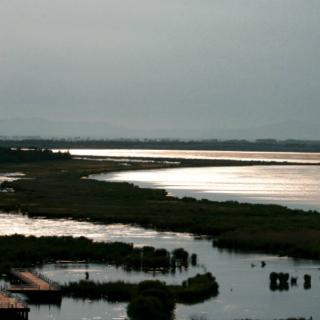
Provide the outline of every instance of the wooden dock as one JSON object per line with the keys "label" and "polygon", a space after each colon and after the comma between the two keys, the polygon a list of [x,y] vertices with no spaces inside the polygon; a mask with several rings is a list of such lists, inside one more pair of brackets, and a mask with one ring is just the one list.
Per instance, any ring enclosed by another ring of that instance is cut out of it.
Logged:
{"label": "wooden dock", "polygon": [[8,290],[9,292],[14,293],[21,293],[26,295],[30,298],[40,298],[46,300],[61,298],[61,293],[60,286],[55,282],[49,279],[43,275],[32,270],[26,269],[12,269],[11,274],[13,277],[12,283]]}
{"label": "wooden dock", "polygon": [[20,320],[28,320],[28,317],[30,309],[28,307],[25,303],[17,298],[13,297],[8,293],[4,291],[0,291],[0,317],[1,319]]}

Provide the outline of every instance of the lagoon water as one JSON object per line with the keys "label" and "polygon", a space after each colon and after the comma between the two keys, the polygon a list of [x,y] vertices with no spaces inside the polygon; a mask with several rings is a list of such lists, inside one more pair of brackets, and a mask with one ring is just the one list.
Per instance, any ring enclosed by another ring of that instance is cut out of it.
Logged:
{"label": "lagoon water", "polygon": [[297,208],[320,211],[320,166],[285,166],[280,165],[276,166],[214,167],[190,168],[183,168],[137,171],[128,171],[96,175],[90,177],[105,181],[125,181],[133,183],[142,187],[147,187],[165,189],[171,194],[179,197],[190,196],[194,197],[198,199],[204,198],[216,201],[234,201],[256,203],[271,203],[283,205],[296,209]]}
{"label": "lagoon water", "polygon": [[[46,265],[39,270],[49,277],[61,283],[83,279],[87,270],[90,275],[90,280],[109,281],[123,280],[131,282],[136,282],[146,279],[159,279],[168,283],[180,283],[187,278],[196,274],[208,271],[212,272],[216,277],[220,286],[220,292],[217,297],[193,306],[177,305],[176,314],[176,320],[190,320],[192,316],[198,316],[198,319],[214,320],[218,319],[223,320],[246,318],[272,319],[293,316],[313,316],[316,320],[320,315],[318,304],[320,297],[320,261],[294,260],[289,258],[260,254],[233,253],[226,250],[219,250],[213,247],[211,240],[195,239],[189,234],[168,232],[159,232],[138,227],[118,224],[106,226],[87,222],[80,222],[69,220],[32,219],[22,215],[1,213],[0,218],[1,223],[0,235],[6,235],[16,233],[28,235],[33,234],[37,236],[54,235],[63,235],[86,236],[96,241],[118,241],[131,242],[138,246],[149,245],[170,249],[183,247],[191,253],[197,253],[199,266],[171,274],[129,272],[110,266],[95,264],[58,264]],[[47,305],[36,306],[31,304],[30,320],[43,320],[47,319],[64,320],[116,320],[125,319],[126,311],[126,303],[110,303],[103,301],[76,300],[71,298],[63,298],[61,306]],[[283,292],[269,290],[269,275],[271,271],[282,272],[290,272],[291,275],[299,277],[298,286]],[[312,287],[309,291],[303,288],[303,276],[306,272],[312,276]],[[262,269],[260,261],[266,261],[266,267]]]}
{"label": "lagoon water", "polygon": [[216,151],[168,150],[148,150],[88,149],[70,149],[70,154],[77,156],[116,157],[123,157],[123,161],[127,161],[130,157],[157,158],[212,159],[252,160],[301,163],[300,165],[254,166],[183,168],[174,169],[118,172],[108,175],[93,175],[94,179],[113,181],[127,181],[143,187],[166,189],[170,194],[180,197],[191,196],[199,199],[204,198],[216,201],[234,201],[255,203],[278,204],[287,206],[296,209],[315,210],[320,211],[320,165],[307,166],[303,163],[320,163],[320,153],[269,152]]}
{"label": "lagoon water", "polygon": [[112,157],[122,157],[127,158],[131,157],[146,158],[166,158],[171,159],[175,158],[192,159],[206,159],[212,160],[216,159],[237,160],[244,160],[251,161],[249,160],[264,161],[292,162],[307,163],[320,163],[320,153],[283,152],[278,152],[234,151],[187,150],[159,150],[137,149],[66,149],[56,150],[57,151],[70,152],[71,155],[78,156]]}
{"label": "lagoon water", "polygon": [[[0,235],[6,235],[15,233],[38,236],[47,235],[60,235],[85,236],[97,241],[116,241],[131,242],[138,246],[149,245],[170,249],[182,247],[198,255],[199,266],[173,274],[160,274],[129,272],[111,266],[92,264],[54,264],[45,266],[40,270],[52,279],[61,283],[83,279],[87,270],[92,280],[106,281],[123,280],[133,282],[155,278],[172,283],[180,283],[187,278],[201,272],[210,271],[215,275],[220,286],[220,292],[217,297],[193,306],[177,305],[176,320],[190,320],[194,318],[204,320],[227,320],[247,318],[258,319],[270,319],[300,316],[316,319],[320,317],[319,305],[320,295],[320,261],[296,260],[284,257],[277,257],[269,255],[237,253],[213,248],[211,240],[195,239],[189,234],[148,230],[135,226],[116,224],[107,226],[86,222],[79,222],[71,220],[33,219],[17,214],[0,213]],[[90,176],[100,180],[129,181],[142,186],[165,188],[171,193],[181,196],[195,196],[199,198],[210,198],[216,200],[234,200],[256,202],[273,202],[294,207],[319,208],[319,166],[273,166],[241,167],[188,168],[114,173],[110,175]],[[64,298],[60,306],[31,306],[30,320],[100,320],[119,320],[126,318],[126,303],[110,303],[103,301],[76,300],[71,298]],[[271,271],[288,272],[293,276],[298,276],[298,286],[292,288],[288,291],[270,291],[269,286],[269,275]],[[303,288],[303,276],[306,272],[312,276],[312,287],[308,291]],[[314,156],[304,157],[299,154],[294,156],[296,161],[319,161]],[[266,268],[261,268],[260,261],[266,261]],[[272,154],[272,158],[283,158],[284,156]],[[97,155],[87,151],[88,155]],[[285,154],[286,159],[292,157]]]}

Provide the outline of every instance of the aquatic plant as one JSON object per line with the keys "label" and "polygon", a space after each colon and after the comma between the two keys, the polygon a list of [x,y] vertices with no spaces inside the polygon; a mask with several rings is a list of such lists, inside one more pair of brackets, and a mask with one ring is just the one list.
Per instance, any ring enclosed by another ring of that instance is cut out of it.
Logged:
{"label": "aquatic plant", "polygon": [[288,273],[284,273],[280,272],[281,273],[272,272],[269,277],[270,281],[270,289],[273,291],[279,290],[280,291],[288,291],[289,289],[289,280],[290,276]]}
{"label": "aquatic plant", "polygon": [[311,276],[309,274],[305,274],[304,277],[304,289],[306,290],[311,289]]}
{"label": "aquatic plant", "polygon": [[36,264],[42,264],[61,260],[97,262],[118,266],[122,266],[128,270],[146,271],[159,270],[163,272],[169,272],[171,267],[171,260],[172,254],[165,249],[156,249],[152,247],[135,248],[132,244],[116,242],[98,243],[84,237],[75,238],[71,237],[40,237],[16,235],[10,236],[0,236],[0,254],[1,258],[0,265],[0,272],[6,272],[12,267],[29,267]]}
{"label": "aquatic plant", "polygon": [[83,280],[76,282],[72,282],[62,285],[62,291],[64,295],[79,298],[102,299],[113,301],[129,301],[140,292],[149,290],[165,286],[173,297],[172,299],[170,298],[170,305],[173,300],[178,302],[191,304],[201,302],[219,294],[219,286],[214,276],[210,273],[200,274],[188,279],[180,285],[168,285],[162,282],[156,281],[144,281],[138,284],[126,283],[122,281],[112,282],[99,282]]}

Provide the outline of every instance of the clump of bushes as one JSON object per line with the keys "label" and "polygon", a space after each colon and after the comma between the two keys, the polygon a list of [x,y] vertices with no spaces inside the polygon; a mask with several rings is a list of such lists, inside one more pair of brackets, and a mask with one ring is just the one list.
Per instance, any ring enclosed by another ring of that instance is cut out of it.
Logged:
{"label": "clump of bushes", "polygon": [[311,288],[311,276],[307,274],[305,274],[304,277],[304,289],[308,290],[309,289]]}
{"label": "clump of bushes", "polygon": [[[11,236],[4,236],[0,237],[0,254],[1,258],[0,265],[0,272],[6,272],[13,267],[30,267],[36,264],[40,265],[45,263],[54,262],[58,260],[64,260],[77,261],[82,260],[88,262],[99,262],[117,266],[122,266],[127,270],[145,271],[156,270],[160,270],[163,272],[169,272],[172,265],[172,260],[177,259],[174,252],[171,253],[165,249],[157,249],[150,247],[136,248],[131,244],[117,242],[107,243],[98,243],[84,237],[75,238],[71,237],[36,237],[32,236],[28,237],[20,235],[15,235]],[[188,253],[181,248],[178,252],[183,251],[188,257]]]}
{"label": "clump of bushes", "polygon": [[164,286],[170,291],[173,296],[173,300],[183,303],[195,303],[203,301],[211,297],[218,295],[219,291],[219,286],[214,276],[210,273],[206,273],[204,274],[198,274],[194,277],[188,279],[180,285],[167,285],[162,282],[159,285],[159,281],[145,281],[138,284],[126,283],[122,281],[112,282],[103,282],[105,283],[83,280],[76,282],[70,282],[62,286],[62,290],[65,295],[79,298],[102,299],[113,301],[128,301],[137,296],[139,292],[154,284],[158,288]]}
{"label": "clump of bushes", "polygon": [[217,295],[219,286],[214,276],[210,273],[199,275],[188,279],[180,285],[167,285],[166,283],[158,281],[144,281],[138,284],[126,283],[121,281],[101,283],[97,282],[83,280],[78,282],[72,282],[62,286],[62,291],[64,295],[79,298],[102,299],[110,301],[129,301],[128,309],[127,309],[130,320],[169,320],[173,318],[173,313],[176,302],[190,304],[202,302]]}
{"label": "clump of bushes", "polygon": [[144,281],[138,285],[136,294],[130,302],[128,306],[127,311],[128,315],[131,320],[147,320],[151,319],[156,320],[169,320],[173,318],[173,313],[175,306],[175,301],[174,296],[171,290],[163,283],[159,281]]}
{"label": "clump of bushes", "polygon": [[[269,277],[270,281],[270,289],[273,291],[279,290],[280,291],[284,291],[282,290],[288,291],[289,289],[289,279],[290,281],[291,286],[296,286],[297,284],[298,277],[290,277],[289,273],[285,273],[279,272],[281,273],[272,272]],[[304,278],[304,289],[307,289],[306,290],[311,288],[311,276],[305,273]]]}
{"label": "clump of bushes", "polygon": [[171,266],[182,268],[180,267],[185,267],[187,268],[189,264],[189,253],[185,250],[183,248],[180,248],[173,250],[172,255],[175,265],[173,265]]}
{"label": "clump of bushes", "polygon": [[277,290],[281,291],[285,290],[285,291],[289,290],[289,280],[290,276],[288,273],[284,273],[280,272],[281,273],[272,272],[270,275],[270,289],[273,291]]}
{"label": "clump of bushes", "polygon": [[182,287],[174,287],[173,289],[175,293],[177,300],[181,302],[188,303],[195,303],[203,301],[209,298],[218,294],[219,290],[219,286],[214,276],[210,273],[202,274],[203,275],[198,274],[194,277],[188,279],[182,283]]}

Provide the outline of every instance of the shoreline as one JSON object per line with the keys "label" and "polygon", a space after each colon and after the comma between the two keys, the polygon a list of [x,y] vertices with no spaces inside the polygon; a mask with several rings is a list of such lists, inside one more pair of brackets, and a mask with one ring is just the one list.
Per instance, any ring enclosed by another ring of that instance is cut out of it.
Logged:
{"label": "shoreline", "polygon": [[[34,179],[21,179],[3,184],[14,189],[15,193],[5,194],[0,192],[0,207],[4,212],[20,211],[31,217],[62,218],[107,224],[116,223],[131,224],[162,231],[185,232],[195,235],[205,235],[217,239],[216,245],[222,248],[286,255],[295,258],[320,259],[320,217],[319,212],[288,209],[284,206],[240,203],[234,201],[220,202],[205,200],[198,200],[187,197],[181,199],[174,197],[167,197],[167,191],[159,189],[140,188],[128,183],[121,183],[103,182],[87,179],[81,179],[81,177],[104,172],[111,173],[116,171],[173,168],[169,164],[132,163],[130,167],[124,167],[119,163],[108,161],[102,162],[72,159],[67,161],[39,162],[35,164],[8,164],[3,166],[7,172],[14,171],[24,172]],[[176,168],[181,166],[172,166]]]}

